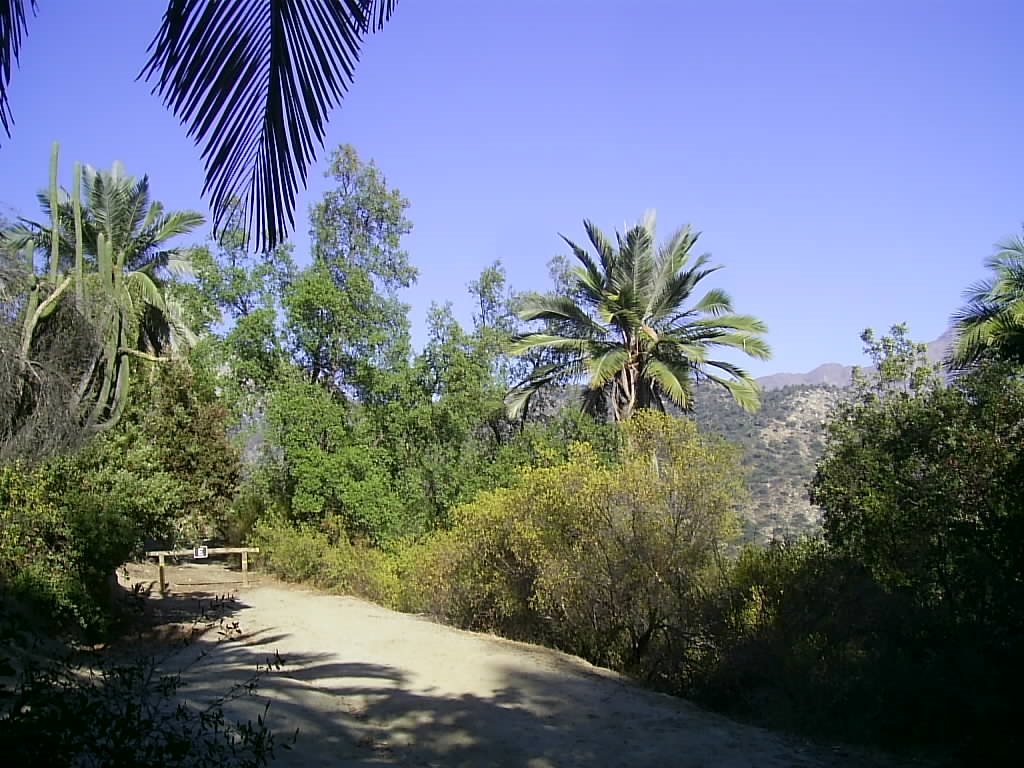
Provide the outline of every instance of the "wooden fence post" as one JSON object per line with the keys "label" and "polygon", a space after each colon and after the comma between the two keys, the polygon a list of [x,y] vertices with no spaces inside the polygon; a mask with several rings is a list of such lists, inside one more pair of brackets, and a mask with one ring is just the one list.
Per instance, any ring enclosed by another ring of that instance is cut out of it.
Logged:
{"label": "wooden fence post", "polygon": [[[206,551],[206,555],[241,554],[242,584],[246,587],[250,585],[248,570],[248,553],[260,553],[259,547],[203,547]],[[166,594],[168,587],[165,573],[166,557],[187,557],[191,555],[195,560],[196,550],[165,550],[149,551],[145,553],[146,557],[158,557],[158,563],[160,590],[161,594]]]}

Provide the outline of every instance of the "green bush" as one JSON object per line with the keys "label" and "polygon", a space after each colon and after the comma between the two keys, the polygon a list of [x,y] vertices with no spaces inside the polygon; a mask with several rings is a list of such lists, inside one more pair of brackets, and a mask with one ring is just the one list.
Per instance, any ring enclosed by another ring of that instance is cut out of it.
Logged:
{"label": "green bush", "polygon": [[811,487],[812,498],[823,508],[824,530],[822,538],[746,549],[730,567],[728,581],[703,604],[703,621],[712,651],[698,670],[693,691],[708,703],[766,722],[829,737],[894,747],[934,749],[955,756],[965,764],[1010,764],[1020,750],[1015,703],[1023,682],[1019,660],[1024,652],[1024,453],[1024,381],[1009,368],[987,365],[949,384],[917,364],[921,352],[898,327],[889,338],[864,337],[876,359],[875,373],[861,377],[852,400],[840,405],[827,430],[827,448]]}
{"label": "green bush", "polygon": [[427,612],[460,626],[553,644],[599,663],[639,674],[666,687],[681,688],[700,647],[691,624],[701,594],[714,582],[720,551],[737,533],[732,512],[743,491],[737,453],[719,439],[699,434],[691,422],[653,413],[639,413],[625,429],[623,459],[614,465],[601,460],[587,443],[575,446],[567,463],[523,470],[514,487],[487,492],[454,512],[452,528],[400,553],[397,568],[402,590],[398,604],[405,609]]}
{"label": "green bush", "polygon": [[828,429],[827,448],[811,487],[812,499],[823,508],[824,536],[838,556],[861,565],[890,600],[898,601],[900,610],[879,612],[872,630],[880,640],[874,664],[864,673],[886,713],[877,733],[886,739],[953,746],[969,754],[1004,760],[1019,743],[1015,703],[1024,680],[1019,661],[1024,650],[1024,385],[1018,371],[989,363],[949,384],[914,367],[912,354],[898,355],[906,344],[900,327],[892,336],[870,345],[883,347],[879,354],[881,375],[865,380],[853,401],[841,407]]}
{"label": "green bush", "polygon": [[272,517],[256,523],[249,543],[260,548],[259,562],[264,569],[287,581],[303,583],[320,583],[330,545],[327,535],[307,523],[292,523],[279,517]]}
{"label": "green bush", "polygon": [[266,570],[287,581],[310,584],[326,590],[363,597],[387,605],[396,604],[398,589],[392,557],[383,551],[350,543],[347,533],[336,518],[330,518],[318,527],[301,523],[292,523],[279,515],[258,521],[249,542],[261,548],[260,562]]}
{"label": "green bush", "polygon": [[[0,467],[0,583],[14,599],[44,608],[42,615],[57,625],[99,631],[108,622],[112,581],[116,571],[142,542],[149,528],[152,509],[148,505],[142,482],[125,472],[113,472],[101,477],[85,470],[79,457],[62,457],[33,468],[15,464]],[[161,478],[149,478],[150,485]]]}
{"label": "green bush", "polygon": [[905,723],[893,712],[878,685],[883,666],[894,684],[899,664],[912,664],[891,640],[878,634],[878,629],[894,619],[910,620],[904,600],[881,589],[862,565],[836,554],[823,540],[815,538],[748,546],[730,565],[722,590],[705,600],[702,622],[713,650],[696,670],[692,693],[710,705],[778,727],[794,729],[827,737],[877,742],[883,729],[899,730]]}
{"label": "green bush", "polygon": [[41,609],[42,614],[83,624],[89,621],[88,596],[77,575],[82,556],[74,540],[74,532],[61,510],[48,497],[39,472],[16,464],[0,466],[0,611],[4,600],[12,600]]}

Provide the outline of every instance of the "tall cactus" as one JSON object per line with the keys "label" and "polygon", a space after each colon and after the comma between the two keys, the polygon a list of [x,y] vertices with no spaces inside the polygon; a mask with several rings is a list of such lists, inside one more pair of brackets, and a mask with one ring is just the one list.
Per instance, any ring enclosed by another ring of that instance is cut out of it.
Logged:
{"label": "tall cactus", "polygon": [[[163,358],[135,349],[138,304],[127,281],[125,245],[114,243],[103,232],[94,236],[95,258],[94,267],[90,268],[86,259],[82,199],[82,165],[75,163],[70,207],[62,201],[58,184],[59,146],[56,141],[52,147],[48,196],[50,219],[49,224],[37,228],[36,236],[49,235],[48,262],[35,267],[35,240],[27,239],[23,249],[29,266],[30,283],[21,335],[20,360],[26,374],[24,386],[29,386],[28,368],[33,346],[43,328],[42,322],[66,301],[73,301],[73,308],[89,321],[97,341],[94,357],[82,372],[73,394],[73,408],[85,430],[98,431],[114,425],[123,411],[126,400],[133,356],[155,361]],[[70,270],[61,271],[61,243],[67,251],[66,228],[69,217],[74,229],[73,257]]]}

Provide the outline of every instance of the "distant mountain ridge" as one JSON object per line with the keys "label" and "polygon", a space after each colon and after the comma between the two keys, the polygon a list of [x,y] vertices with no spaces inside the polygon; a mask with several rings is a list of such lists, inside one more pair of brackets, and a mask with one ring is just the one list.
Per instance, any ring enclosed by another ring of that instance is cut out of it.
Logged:
{"label": "distant mountain ridge", "polygon": [[[855,366],[829,362],[818,366],[806,373],[780,373],[768,375],[757,379],[763,390],[768,391],[790,386],[827,386],[844,388],[850,385],[852,373]],[[953,329],[948,329],[944,334],[927,344],[927,353],[930,361],[937,362],[943,359],[952,348],[955,337]]]}

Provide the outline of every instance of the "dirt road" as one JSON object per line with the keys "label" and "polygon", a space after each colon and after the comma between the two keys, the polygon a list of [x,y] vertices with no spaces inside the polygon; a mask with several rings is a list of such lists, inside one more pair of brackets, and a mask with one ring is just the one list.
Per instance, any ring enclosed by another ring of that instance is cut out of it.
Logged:
{"label": "dirt road", "polygon": [[[262,678],[257,694],[231,702],[226,713],[235,718],[255,718],[269,700],[269,725],[281,735],[300,730],[294,749],[280,752],[275,766],[436,766],[554,768],[636,766],[727,768],[844,767],[870,764],[861,756],[815,747],[703,711],[688,702],[641,689],[620,676],[564,654],[495,637],[464,632],[352,598],[326,595],[267,582],[239,593],[229,620],[239,622],[241,638],[217,642],[212,635],[194,645],[192,663],[185,675],[188,697],[202,702],[249,678],[257,665],[278,654],[285,660],[283,668]],[[191,571],[173,576],[182,592]]]}

